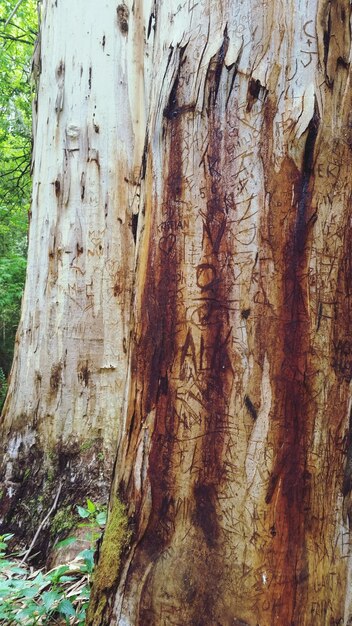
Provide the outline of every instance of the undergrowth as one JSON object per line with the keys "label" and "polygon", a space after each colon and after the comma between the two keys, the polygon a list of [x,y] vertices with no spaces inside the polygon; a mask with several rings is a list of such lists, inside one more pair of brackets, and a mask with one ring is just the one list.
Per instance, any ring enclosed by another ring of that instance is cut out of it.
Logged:
{"label": "undergrowth", "polygon": [[[69,563],[57,566],[48,571],[36,570],[21,559],[21,555],[9,554],[9,543],[14,535],[6,534],[0,536],[0,624],[5,626],[20,624],[24,626],[52,626],[56,624],[61,626],[84,626],[86,610],[88,605],[90,592],[90,581],[94,566],[94,556],[96,541],[100,536],[106,521],[106,513],[95,505],[91,500],[87,499],[86,507],[77,506],[78,514],[83,521],[77,526],[87,528],[87,539],[90,547],[79,552],[77,556]],[[61,549],[80,540],[70,537],[56,544],[56,549]]]}

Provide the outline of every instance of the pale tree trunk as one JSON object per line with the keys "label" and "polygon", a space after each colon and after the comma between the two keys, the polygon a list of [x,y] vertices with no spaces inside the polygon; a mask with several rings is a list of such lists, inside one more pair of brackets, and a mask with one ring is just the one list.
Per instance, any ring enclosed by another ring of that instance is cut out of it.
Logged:
{"label": "pale tree trunk", "polygon": [[139,192],[139,167],[144,147],[145,124],[144,105],[144,77],[140,70],[144,24],[142,15],[128,27],[128,8],[108,2],[97,3],[93,0],[45,0],[42,11],[41,48],[36,54],[35,65],[40,74],[36,113],[35,144],[33,159],[33,195],[30,226],[28,268],[22,313],[8,395],[2,418],[1,431],[3,446],[1,511],[4,520],[28,528],[28,522],[40,519],[40,496],[46,495],[44,506],[49,506],[61,483],[61,502],[71,499],[78,502],[87,495],[103,500],[107,497],[116,445],[126,373],[130,336],[129,318]]}
{"label": "pale tree trunk", "polygon": [[[119,446],[109,521],[98,564],[88,624],[131,626],[267,626],[352,624],[352,582],[349,522],[351,479],[352,288],[351,159],[352,136],[350,68],[351,42],[349,1],[308,0],[258,2],[254,0],[180,2],[165,0],[154,7],[153,75],[146,163],[141,192],[144,220],[139,222],[139,244],[134,303],[134,335],[130,353],[126,408]],[[122,511],[115,498],[116,493],[126,502],[132,538],[124,541],[116,521]]]}

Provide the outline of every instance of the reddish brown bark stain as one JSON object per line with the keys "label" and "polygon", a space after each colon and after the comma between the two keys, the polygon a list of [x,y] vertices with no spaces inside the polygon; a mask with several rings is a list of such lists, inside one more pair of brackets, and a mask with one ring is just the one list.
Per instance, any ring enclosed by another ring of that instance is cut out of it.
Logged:
{"label": "reddish brown bark stain", "polygon": [[[206,157],[206,212],[202,214],[203,224],[203,249],[204,261],[197,267],[197,282],[203,302],[204,310],[201,349],[201,364],[204,359],[208,367],[204,374],[202,385],[202,396],[207,421],[206,430],[199,445],[201,458],[198,480],[193,489],[195,506],[194,521],[200,527],[209,550],[209,564],[213,575],[208,590],[199,589],[200,599],[194,606],[194,618],[195,622],[202,603],[210,607],[206,613],[212,620],[214,599],[220,581],[222,568],[216,552],[216,548],[220,533],[217,497],[221,483],[225,480],[224,459],[224,430],[228,428],[229,398],[233,377],[233,371],[229,351],[232,330],[227,315],[221,315],[221,311],[225,311],[229,305],[228,300],[229,289],[224,275],[220,280],[221,268],[219,260],[219,252],[228,250],[226,205],[223,201],[223,183],[218,171],[223,149],[223,134],[217,132],[223,124],[220,111],[216,103],[222,72],[225,71],[224,62],[228,46],[228,37],[225,29],[223,44],[218,53],[212,58],[208,71],[205,89],[208,94],[207,101],[207,110],[209,130],[209,140]],[[211,346],[210,351],[202,356],[202,346]]]}
{"label": "reddish brown bark stain", "polygon": [[211,484],[196,484],[194,488],[195,508],[194,522],[202,529],[205,540],[209,548],[215,548],[219,535],[218,519],[216,507],[217,494],[216,487]]}
{"label": "reddish brown bark stain", "polygon": [[[129,577],[144,570],[148,562],[156,560],[171,542],[175,526],[177,491],[175,480],[178,464],[178,418],[175,408],[175,387],[170,382],[175,374],[173,366],[179,351],[181,355],[181,370],[186,357],[190,357],[201,382],[203,433],[196,449],[197,459],[197,480],[186,477],[192,489],[190,517],[199,536],[197,549],[204,555],[212,578],[206,582],[192,571],[198,565],[192,561],[183,565],[194,575],[193,601],[186,611],[194,616],[190,623],[198,624],[200,615],[208,615],[208,624],[213,623],[213,604],[221,576],[222,567],[216,549],[220,533],[217,496],[218,489],[225,476],[223,464],[224,432],[227,422],[229,395],[232,383],[233,373],[229,352],[231,333],[228,316],[220,312],[226,309],[229,290],[225,280],[220,280],[219,252],[230,245],[226,237],[227,220],[225,206],[221,199],[223,194],[212,164],[217,161],[222,148],[215,126],[218,122],[213,111],[226,52],[227,40],[225,35],[222,48],[213,60],[208,76],[208,110],[210,136],[206,177],[207,191],[207,210],[202,214],[204,262],[194,269],[204,313],[201,322],[203,326],[200,347],[195,345],[191,329],[185,330],[185,312],[177,301],[177,288],[183,260],[181,249],[182,238],[173,232],[161,231],[157,245],[150,241],[148,266],[154,270],[148,272],[142,304],[143,313],[139,333],[140,340],[132,365],[138,388],[142,389],[141,400],[131,416],[130,430],[131,438],[139,429],[138,423],[155,408],[154,426],[148,471],[151,488],[152,506],[147,528],[139,542],[139,548],[129,570]],[[178,101],[178,76],[171,90],[169,100],[164,112],[164,142],[168,155],[165,173],[162,223],[180,223],[175,204],[183,198],[183,183],[184,179],[182,159],[183,133],[183,116],[190,113]],[[138,624],[145,626],[158,622],[151,606],[150,589],[153,584],[147,578],[141,595]],[[152,239],[158,231],[157,218],[152,216]],[[122,493],[130,499],[129,485],[122,485]],[[138,536],[138,509],[136,515],[136,532]],[[184,51],[180,51],[180,67]]]}
{"label": "reddish brown bark stain", "polygon": [[[178,241],[159,236],[157,244],[153,241],[149,249],[148,267],[154,269],[148,272],[142,303],[142,317],[139,335],[140,340],[136,353],[133,357],[132,369],[135,373],[137,385],[143,389],[140,406],[137,406],[131,421],[131,432],[138,432],[138,424],[152,409],[156,409],[152,447],[149,460],[149,476],[152,493],[152,515],[141,543],[141,549],[130,571],[144,567],[149,558],[155,558],[168,543],[170,538],[169,521],[173,507],[172,463],[175,440],[172,391],[168,383],[171,367],[176,351],[175,339],[176,313],[177,269],[179,256]],[[165,121],[165,126],[170,142],[169,150],[173,157],[168,166],[163,205],[164,219],[169,220],[173,218],[172,199],[182,197],[182,167],[180,145],[180,120],[176,119],[172,121]],[[145,608],[141,610],[141,623],[147,624],[146,611],[150,610]],[[157,233],[157,217],[152,215],[152,231]],[[123,489],[128,489],[126,484]]]}
{"label": "reddish brown bark stain", "polygon": [[314,211],[311,205],[311,198],[314,181],[312,177],[314,148],[318,129],[318,119],[314,117],[308,128],[301,172],[287,157],[278,175],[272,172],[267,162],[266,186],[270,196],[271,215],[269,229],[270,246],[273,252],[277,279],[277,303],[279,307],[277,318],[271,321],[272,330],[266,342],[274,372],[275,388],[272,433],[276,455],[265,502],[271,507],[274,521],[271,546],[268,561],[271,565],[273,578],[268,593],[272,616],[272,624],[286,624],[299,626],[300,614],[304,614],[304,581],[308,577],[305,532],[309,502],[310,476],[307,466],[307,456],[312,424],[312,403],[309,382],[310,323],[308,308],[308,247],[311,228],[314,221]]}
{"label": "reddish brown bark stain", "polygon": [[[227,221],[225,206],[222,202],[222,191],[214,165],[218,161],[222,146],[215,128],[219,123],[214,110],[227,44],[226,34],[224,44],[213,60],[208,73],[208,92],[209,142],[207,156],[206,187],[207,208],[203,215],[203,249],[204,261],[195,269],[197,285],[203,308],[201,346],[198,354],[190,328],[181,347],[181,369],[186,356],[190,358],[201,381],[202,411],[204,423],[202,436],[195,452],[197,456],[197,477],[194,483],[191,501],[193,524],[198,531],[199,545],[195,541],[195,549],[200,550],[207,564],[209,577],[206,583],[193,571],[196,566],[192,561],[184,565],[194,577],[194,599],[186,611],[194,616],[189,623],[199,624],[200,614],[203,623],[214,623],[214,599],[218,593],[222,569],[217,552],[217,545],[220,535],[217,494],[221,483],[225,478],[223,459],[224,438],[223,433],[227,426],[228,402],[233,375],[229,351],[231,330],[227,315],[221,315],[221,310],[226,310],[229,291],[225,281],[220,279],[219,252],[227,247],[226,233]],[[153,511],[149,531],[155,527],[154,539],[164,533],[164,547],[171,540],[175,521],[175,472],[177,468],[177,427],[171,389],[165,383],[165,363],[163,376],[157,376],[159,383],[157,406],[156,428],[150,460],[150,478],[153,496]],[[171,142],[167,191],[167,202],[171,204],[182,189],[182,170],[177,156],[181,154],[182,136],[183,131],[180,116],[185,113],[185,108],[179,106],[177,94],[178,82],[176,78],[166,111]],[[168,268],[168,281],[165,294],[160,290],[157,298],[165,315],[164,324],[171,330],[177,317],[175,309],[167,309],[167,302],[171,297],[175,303],[175,295],[170,288],[170,268]],[[170,259],[176,251],[176,236],[160,239],[159,247],[160,253]],[[155,623],[150,620],[150,605],[141,603],[140,624]],[[162,353],[172,363],[176,356],[176,346],[164,342]],[[149,532],[145,537],[146,544],[150,546],[152,537]]]}
{"label": "reddish brown bark stain", "polygon": [[[139,549],[129,571],[129,577],[144,572],[147,564],[157,559],[170,542],[173,530],[173,520],[175,505],[173,470],[174,455],[176,442],[176,424],[173,405],[174,399],[173,390],[169,383],[172,366],[177,350],[175,333],[177,322],[176,301],[178,266],[180,261],[179,240],[163,235],[155,242],[154,237],[158,234],[157,216],[152,213],[152,240],[150,244],[149,251],[147,279],[141,306],[142,312],[139,333],[140,340],[136,352],[133,357],[132,370],[135,374],[136,386],[142,390],[140,400],[131,417],[130,430],[131,439],[139,432],[141,421],[155,408],[154,428],[148,470],[152,499],[152,511],[146,530],[140,540]],[[165,114],[165,133],[169,141],[168,151],[172,156],[165,168],[166,177],[162,207],[164,221],[172,220],[174,216],[174,200],[182,198],[183,188],[180,119],[176,116],[171,121]],[[151,584],[148,577],[141,593],[140,607],[137,624],[147,626],[155,623],[156,617],[151,606],[150,590]],[[128,485],[121,485],[123,494],[130,494]],[[137,509],[135,521],[137,536],[139,520]]]}

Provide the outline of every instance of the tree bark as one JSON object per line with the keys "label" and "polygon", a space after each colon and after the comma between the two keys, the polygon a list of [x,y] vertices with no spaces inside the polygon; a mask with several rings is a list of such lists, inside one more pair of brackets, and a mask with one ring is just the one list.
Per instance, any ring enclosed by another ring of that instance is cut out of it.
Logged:
{"label": "tree bark", "polygon": [[111,502],[117,493],[126,503],[132,537],[128,546],[114,538],[115,513],[113,505],[101,551],[87,624],[130,626],[274,626],[352,623],[350,530],[352,329],[351,210],[351,9],[348,0],[303,0],[293,3],[226,0],[220,3],[209,0],[179,4],[166,0],[154,5],[153,79],[149,108],[147,148],[141,187],[138,258],[133,309],[134,335],[130,348],[126,408],[121,432]]}
{"label": "tree bark", "polygon": [[[141,50],[138,44],[143,23],[135,20],[128,28],[128,11],[124,15],[112,2],[101,2],[98,10],[94,0],[45,0],[42,11],[41,40],[34,63],[40,73],[35,115],[33,167],[33,193],[29,239],[28,267],[22,313],[8,395],[1,422],[1,432],[3,444],[1,513],[6,528],[18,524],[30,537],[29,522],[37,526],[41,507],[49,507],[58,487],[58,480],[62,481],[61,501],[78,501],[88,495],[101,501],[107,498],[116,445],[126,375],[130,333],[130,304],[133,276],[140,164],[144,147],[144,75],[137,69]],[[45,502],[39,503],[44,492]]]}

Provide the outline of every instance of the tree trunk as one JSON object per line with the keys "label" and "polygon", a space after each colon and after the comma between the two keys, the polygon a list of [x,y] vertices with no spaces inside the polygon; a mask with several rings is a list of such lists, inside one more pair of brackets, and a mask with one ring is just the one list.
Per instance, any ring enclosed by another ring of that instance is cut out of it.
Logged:
{"label": "tree trunk", "polygon": [[[351,480],[352,281],[351,168],[352,161],[350,3],[346,0],[305,0],[284,3],[228,0],[220,3],[209,0],[179,4],[167,0],[155,4],[150,20],[154,29],[152,90],[150,100],[146,159],[141,188],[142,213],[134,301],[134,335],[130,350],[126,408],[120,439],[109,521],[98,564],[88,624],[131,626],[286,626],[352,623],[351,560],[349,524]],[[128,546],[117,531],[116,516],[121,516],[115,493],[126,502],[132,536]],[[138,19],[137,4],[130,21]]]}
{"label": "tree trunk", "polygon": [[16,351],[1,426],[4,454],[3,461],[1,513],[7,529],[9,520],[27,530],[30,521],[37,525],[41,507],[48,506],[62,481],[61,501],[78,501],[87,495],[102,500],[107,497],[115,451],[126,375],[130,333],[129,315],[134,263],[135,229],[139,182],[139,167],[144,146],[144,116],[143,74],[132,69],[138,63],[141,22],[134,21],[127,33],[127,15],[112,3],[102,2],[98,10],[94,0],[47,0],[44,4],[41,29],[41,49],[36,56],[35,65],[40,74],[36,111],[35,146],[33,158],[33,193],[29,242],[28,270]]}

